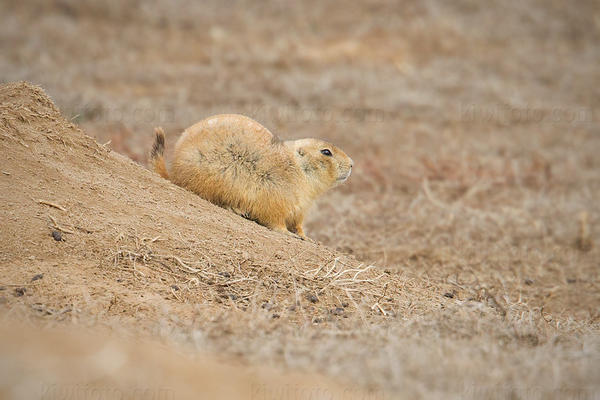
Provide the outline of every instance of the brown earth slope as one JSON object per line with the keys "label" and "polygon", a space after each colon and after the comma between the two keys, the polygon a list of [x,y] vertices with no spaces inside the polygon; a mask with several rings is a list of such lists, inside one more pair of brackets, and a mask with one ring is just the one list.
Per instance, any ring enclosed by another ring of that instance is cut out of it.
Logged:
{"label": "brown earth slope", "polygon": [[[183,317],[193,315],[193,304],[202,304],[208,312],[231,307],[242,310],[270,302],[269,311],[285,319],[301,322],[300,314],[288,308],[308,302],[314,317],[326,319],[331,308],[351,301],[345,290],[358,290],[356,300],[360,302],[383,292],[382,274],[323,246],[276,233],[215,206],[157,176],[153,173],[98,144],[60,116],[59,112],[42,90],[27,84],[11,84],[2,87],[2,150],[5,160],[2,165],[3,221],[2,262],[9,263],[19,275],[28,269],[33,274],[44,274],[44,279],[34,284],[25,295],[30,296],[55,290],[62,295],[42,306],[55,310],[86,303],[92,295],[96,307],[109,315],[128,316],[140,323],[156,314],[166,301]],[[53,240],[52,231],[61,231],[61,241]],[[11,282],[19,277],[9,275],[4,278]],[[84,285],[72,287],[70,280]],[[149,290],[154,293],[143,300]]]}

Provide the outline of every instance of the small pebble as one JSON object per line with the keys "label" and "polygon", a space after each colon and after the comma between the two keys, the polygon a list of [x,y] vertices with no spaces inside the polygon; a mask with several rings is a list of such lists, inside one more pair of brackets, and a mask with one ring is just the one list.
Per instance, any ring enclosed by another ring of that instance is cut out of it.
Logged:
{"label": "small pebble", "polygon": [[26,291],[26,288],[16,288],[15,291],[15,296],[19,297],[24,295]]}
{"label": "small pebble", "polygon": [[222,276],[226,278],[230,278],[231,276],[232,275],[228,272],[224,271],[225,272],[218,272],[218,275]]}
{"label": "small pebble", "polygon": [[445,294],[444,292],[444,296],[448,298],[454,298],[454,294],[450,292],[446,292]]}
{"label": "small pebble", "polygon": [[331,313],[338,316],[341,315],[343,315],[344,311],[345,310],[341,307],[336,307],[336,308],[331,310]]}
{"label": "small pebble", "polygon": [[280,315],[276,313],[275,312],[272,316],[273,319],[277,319],[280,318]]}
{"label": "small pebble", "polygon": [[176,285],[174,284],[170,286],[173,290],[178,291],[180,288]]}
{"label": "small pebble", "polygon": [[532,285],[534,283],[532,279],[526,278],[528,279],[525,279],[524,283],[527,285]]}
{"label": "small pebble", "polygon": [[44,276],[44,274],[42,273],[38,274],[37,274],[32,277],[31,282],[42,279]]}
{"label": "small pebble", "polygon": [[59,231],[56,230],[52,231],[52,237],[53,237],[55,241],[62,241],[62,233]]}
{"label": "small pebble", "polygon": [[316,303],[318,302],[318,298],[313,294],[307,294],[306,298],[312,303]]}

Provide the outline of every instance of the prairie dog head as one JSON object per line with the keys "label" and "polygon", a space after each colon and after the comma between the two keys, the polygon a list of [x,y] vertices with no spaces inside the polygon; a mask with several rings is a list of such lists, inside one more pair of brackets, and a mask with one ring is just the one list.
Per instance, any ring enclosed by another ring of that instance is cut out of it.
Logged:
{"label": "prairie dog head", "polygon": [[310,138],[287,142],[285,144],[293,149],[295,158],[304,173],[311,184],[319,191],[324,191],[331,187],[334,187],[346,181],[352,172],[353,160],[345,154],[342,150],[330,143],[316,139]]}

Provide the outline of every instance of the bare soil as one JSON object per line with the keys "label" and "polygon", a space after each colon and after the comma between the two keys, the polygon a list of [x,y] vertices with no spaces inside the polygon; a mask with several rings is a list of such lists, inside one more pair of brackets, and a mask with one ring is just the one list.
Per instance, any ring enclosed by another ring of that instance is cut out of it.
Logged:
{"label": "bare soil", "polygon": [[[600,157],[599,107],[600,103],[600,11],[597,2],[578,2],[577,8],[558,1],[472,2],[341,3],[217,2],[181,2],[7,1],[0,4],[0,98],[0,320],[0,398],[258,398],[596,398],[600,392]],[[247,114],[283,138],[318,137],[335,143],[354,159],[356,168],[349,182],[320,199],[307,220],[306,233],[314,242],[276,233],[213,205],[149,172],[144,165],[154,126],[164,126],[170,149],[182,129],[209,115],[222,112]]]}

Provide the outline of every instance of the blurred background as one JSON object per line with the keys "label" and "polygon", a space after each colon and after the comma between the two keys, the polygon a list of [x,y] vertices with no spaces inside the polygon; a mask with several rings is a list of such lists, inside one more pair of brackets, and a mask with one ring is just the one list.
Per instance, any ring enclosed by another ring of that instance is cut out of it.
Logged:
{"label": "blurred background", "polygon": [[[478,287],[496,288],[509,298],[522,300],[557,317],[580,321],[589,328],[598,324],[600,298],[598,288],[600,220],[600,2],[593,0],[440,1],[242,1],[3,0],[0,4],[0,81],[26,80],[42,86],[67,116],[98,141],[144,165],[155,126],[162,126],[168,135],[167,152],[183,129],[215,113],[238,113],[250,116],[284,139],[315,137],[335,143],[356,161],[352,179],[321,198],[306,221],[306,235],[367,262],[437,282],[462,281],[465,293]],[[380,378],[364,378],[369,385]]]}

